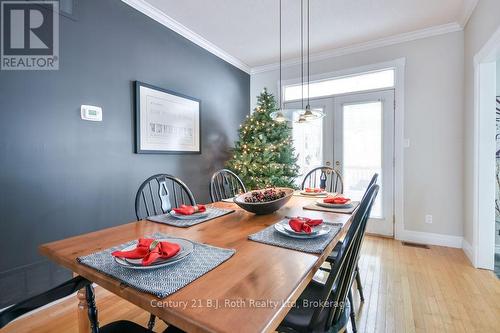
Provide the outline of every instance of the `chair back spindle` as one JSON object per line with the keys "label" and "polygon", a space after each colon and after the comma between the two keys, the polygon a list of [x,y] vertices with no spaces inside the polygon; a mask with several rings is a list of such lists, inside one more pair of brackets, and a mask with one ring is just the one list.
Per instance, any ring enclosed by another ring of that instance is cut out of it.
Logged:
{"label": "chair back spindle", "polygon": [[170,212],[173,207],[178,207],[183,204],[190,205],[195,205],[196,202],[192,193],[185,183],[176,177],[168,174],[156,174],[145,180],[140,186],[137,192],[135,200],[135,209],[137,220],[141,220],[150,216],[158,215]]}
{"label": "chair back spindle", "polygon": [[333,168],[329,166],[323,166],[312,169],[308,172],[304,178],[302,182],[301,189],[303,190],[307,187],[314,188],[319,187],[329,192],[343,193],[343,181],[341,176],[339,172]]}

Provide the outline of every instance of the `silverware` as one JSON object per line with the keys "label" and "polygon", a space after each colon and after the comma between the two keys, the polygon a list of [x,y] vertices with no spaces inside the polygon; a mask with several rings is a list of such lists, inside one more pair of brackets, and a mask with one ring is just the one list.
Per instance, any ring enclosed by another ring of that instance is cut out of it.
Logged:
{"label": "silverware", "polygon": [[156,248],[160,241],[159,240],[155,240],[150,244],[149,251],[153,251]]}

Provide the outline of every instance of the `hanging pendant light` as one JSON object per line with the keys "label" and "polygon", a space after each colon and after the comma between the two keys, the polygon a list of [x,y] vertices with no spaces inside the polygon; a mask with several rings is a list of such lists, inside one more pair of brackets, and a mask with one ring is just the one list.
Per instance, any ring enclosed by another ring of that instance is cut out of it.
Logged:
{"label": "hanging pendant light", "polygon": [[309,69],[310,65],[309,57],[310,51],[310,38],[309,27],[310,9],[309,0],[307,0],[307,104],[304,108],[304,27],[304,7],[303,0],[301,0],[301,9],[300,13],[301,17],[301,33],[300,37],[301,47],[301,100],[302,104],[300,109],[285,109],[283,104],[282,93],[283,95],[282,78],[282,1],[279,0],[279,86],[280,90],[279,95],[279,109],[276,111],[271,113],[271,117],[277,122],[282,123],[288,121],[292,121],[299,124],[305,123],[308,121],[322,118],[326,115],[320,110],[312,110],[309,101],[309,95],[310,73]]}
{"label": "hanging pendant light", "polygon": [[[307,121],[320,119],[326,116],[322,110],[312,110],[310,104],[310,0],[307,0],[307,103],[304,114],[302,115]],[[302,88],[303,90],[303,85]]]}
{"label": "hanging pendant light", "polygon": [[[279,109],[271,113],[271,118],[273,118],[276,122],[283,123],[288,121],[292,122],[305,111],[304,106],[304,99],[302,95],[302,109],[286,109],[285,110],[283,100],[282,71],[282,66],[281,62],[282,58],[281,35],[282,8],[281,4],[281,0],[279,0],[279,45],[280,59],[279,74],[280,72],[279,86],[280,90],[279,95]],[[302,61],[304,60],[303,53],[304,49],[303,48],[302,38],[303,30],[301,26],[301,43]],[[301,22],[302,24],[303,14],[303,0],[301,0]],[[304,85],[304,74],[302,71],[302,89]],[[303,122],[307,121],[305,118],[301,121]]]}

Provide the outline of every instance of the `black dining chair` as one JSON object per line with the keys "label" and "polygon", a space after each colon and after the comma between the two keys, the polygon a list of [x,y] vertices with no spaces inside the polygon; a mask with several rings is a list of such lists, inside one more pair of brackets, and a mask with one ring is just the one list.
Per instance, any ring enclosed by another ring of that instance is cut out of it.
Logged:
{"label": "black dining chair", "polygon": [[190,205],[196,205],[196,202],[192,193],[185,183],[176,177],[168,174],[156,174],[145,180],[140,186],[137,192],[135,200],[135,209],[137,220],[141,220],[150,216],[158,215],[170,212],[172,208],[178,207],[183,204]]}
{"label": "black dining chair", "polygon": [[380,188],[376,185],[370,188],[366,196],[354,214],[351,225],[340,247],[331,271],[325,283],[312,280],[299,297],[295,305],[288,313],[277,329],[281,333],[315,333],[338,332],[345,328],[350,317],[353,330],[356,331],[355,317],[353,317],[351,288],[354,280],[355,268],[359,256],[363,233],[366,224],[374,201]]}
{"label": "black dining chair", "polygon": [[[359,267],[358,263],[356,263],[355,274],[356,282],[356,286],[358,290],[361,302],[364,302],[364,298],[363,289],[360,276]],[[341,241],[336,244],[336,245],[331,254],[327,257],[325,261],[333,265],[339,249],[341,245]],[[372,177],[369,183],[361,200],[362,203],[368,193],[368,190],[374,185],[375,185],[378,179],[378,175],[376,172]],[[320,269],[324,271],[330,271],[326,268],[322,267]],[[365,229],[363,229],[363,238],[365,233]]]}
{"label": "black dining chair", "polygon": [[304,178],[302,182],[301,188],[303,191],[306,187],[313,188],[318,187],[324,189],[329,192],[343,193],[343,181],[341,176],[339,172],[333,168],[329,166],[321,166],[313,169],[308,172]]}
{"label": "black dining chair", "polygon": [[220,201],[224,199],[232,198],[241,193],[245,193],[246,189],[241,179],[233,172],[227,169],[221,169],[213,174],[211,178],[209,189],[212,202],[216,202]]}
{"label": "black dining chair", "polygon": [[91,329],[91,333],[153,333],[152,328],[147,328],[133,322],[125,320],[115,321],[99,328],[97,309],[95,303],[94,291],[91,282],[80,276],[78,276],[60,285],[45,292],[27,299],[0,311],[0,328],[2,328],[15,319],[50,303],[63,298],[72,294],[83,288],[86,290],[86,298],[88,309],[88,315]]}
{"label": "black dining chair", "polygon": [[[172,208],[178,207],[183,204],[193,205],[197,204],[192,193],[185,183],[176,177],[168,174],[157,174],[148,178],[140,185],[135,198],[135,210],[137,221],[151,216],[163,214],[170,212]],[[151,314],[149,320],[148,327],[153,327],[157,318]]]}

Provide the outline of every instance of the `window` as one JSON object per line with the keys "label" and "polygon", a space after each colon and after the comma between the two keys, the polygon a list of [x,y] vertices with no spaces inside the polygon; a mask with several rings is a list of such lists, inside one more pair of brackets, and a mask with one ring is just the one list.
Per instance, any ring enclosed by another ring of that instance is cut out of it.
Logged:
{"label": "window", "polygon": [[[310,84],[310,98],[335,95],[355,92],[394,87],[394,69],[386,69],[380,71],[365,73],[351,76],[347,76],[312,82]],[[288,101],[301,99],[301,84],[294,84],[296,85],[284,86],[284,100]],[[307,86],[304,84],[304,96],[307,96]]]}
{"label": "window", "polygon": [[[298,160],[299,170],[301,176],[305,175],[310,170],[315,167],[323,165],[323,119],[319,119],[302,124],[293,124],[293,143]],[[295,180],[300,187],[303,177],[299,177]]]}

